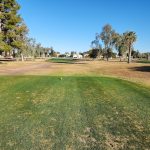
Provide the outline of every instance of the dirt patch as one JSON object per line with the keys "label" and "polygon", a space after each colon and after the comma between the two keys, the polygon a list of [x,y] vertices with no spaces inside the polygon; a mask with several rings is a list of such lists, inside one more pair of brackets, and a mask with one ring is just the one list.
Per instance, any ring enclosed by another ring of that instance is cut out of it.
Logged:
{"label": "dirt patch", "polygon": [[93,75],[97,76],[101,75],[108,76],[112,76],[126,79],[144,84],[150,86],[150,70],[149,72],[150,65],[148,64],[138,63],[134,63],[128,64],[125,62],[116,62],[110,61],[112,62],[100,61],[82,61],[75,64],[69,64],[57,63],[43,62],[45,61],[38,62],[34,61],[36,62],[10,62],[6,64],[0,64],[0,75],[66,75],[64,76],[73,75],[84,75],[82,76]]}
{"label": "dirt patch", "polygon": [[105,148],[111,150],[115,150],[124,149],[124,147],[126,144],[128,140],[128,138],[124,137],[116,137],[109,133],[106,133],[105,136],[106,139],[104,145]]}

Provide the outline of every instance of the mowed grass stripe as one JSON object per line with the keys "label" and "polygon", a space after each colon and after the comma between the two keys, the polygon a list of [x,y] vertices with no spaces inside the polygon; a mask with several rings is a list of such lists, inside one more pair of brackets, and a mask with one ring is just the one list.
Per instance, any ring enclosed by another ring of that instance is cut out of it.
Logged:
{"label": "mowed grass stripe", "polygon": [[[2,84],[0,84],[0,88],[4,88],[5,90],[0,91],[0,106],[1,114],[0,118],[1,144],[1,149],[120,149],[129,149],[133,148],[140,149],[144,149],[149,148],[150,132],[150,111],[149,109],[150,105],[149,101],[150,97],[149,89],[140,86],[126,81],[116,79],[103,77],[65,77],[44,77],[26,76],[24,77],[0,77],[2,80]],[[5,87],[5,82],[7,83]]]}

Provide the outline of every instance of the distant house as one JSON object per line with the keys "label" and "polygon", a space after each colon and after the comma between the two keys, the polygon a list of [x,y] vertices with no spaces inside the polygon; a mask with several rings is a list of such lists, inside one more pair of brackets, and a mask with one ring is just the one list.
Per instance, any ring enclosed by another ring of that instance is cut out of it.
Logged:
{"label": "distant house", "polygon": [[73,58],[76,59],[82,59],[84,57],[80,54],[73,54]]}
{"label": "distant house", "polygon": [[80,53],[78,56],[79,59],[82,59],[83,57]]}

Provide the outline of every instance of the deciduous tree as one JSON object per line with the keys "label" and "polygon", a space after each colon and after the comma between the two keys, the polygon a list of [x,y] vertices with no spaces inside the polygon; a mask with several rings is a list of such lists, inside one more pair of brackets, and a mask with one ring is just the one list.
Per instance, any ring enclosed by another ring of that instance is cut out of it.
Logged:
{"label": "deciduous tree", "polygon": [[105,47],[104,48],[107,59],[108,62],[110,55],[111,57],[111,53],[113,48],[114,43],[113,39],[115,32],[112,28],[111,25],[108,24],[104,26],[100,35],[100,38],[104,44]]}

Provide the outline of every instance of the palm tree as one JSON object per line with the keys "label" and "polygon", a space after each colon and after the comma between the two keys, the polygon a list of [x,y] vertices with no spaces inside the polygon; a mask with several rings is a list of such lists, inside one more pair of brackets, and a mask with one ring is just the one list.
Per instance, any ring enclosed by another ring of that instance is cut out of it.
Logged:
{"label": "palm tree", "polygon": [[130,32],[126,32],[123,34],[126,46],[127,46],[128,50],[128,63],[131,63],[131,55],[133,47],[133,43],[136,41],[137,37],[135,32],[131,31]]}

